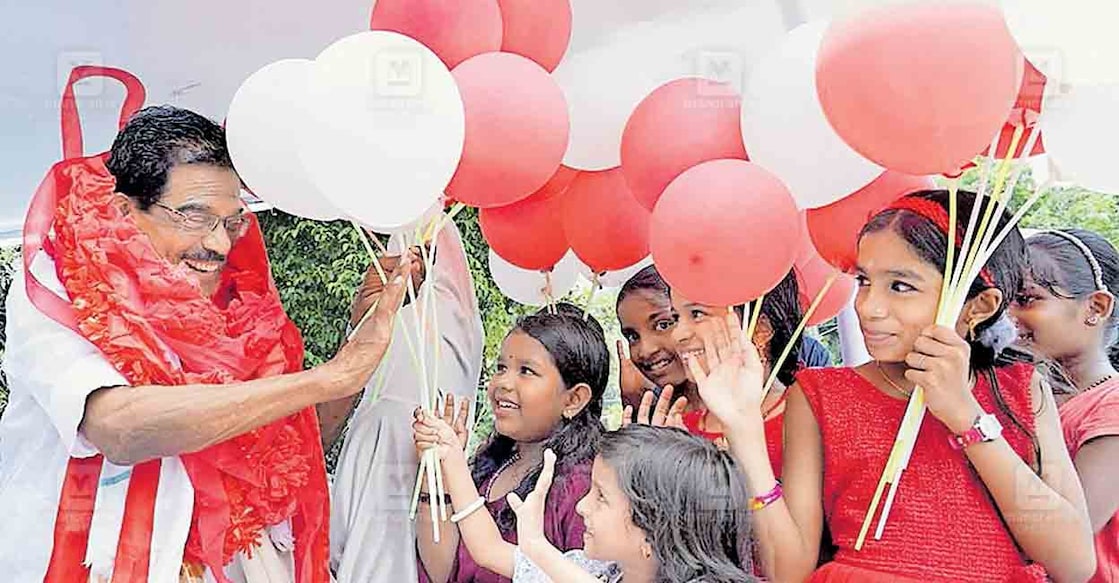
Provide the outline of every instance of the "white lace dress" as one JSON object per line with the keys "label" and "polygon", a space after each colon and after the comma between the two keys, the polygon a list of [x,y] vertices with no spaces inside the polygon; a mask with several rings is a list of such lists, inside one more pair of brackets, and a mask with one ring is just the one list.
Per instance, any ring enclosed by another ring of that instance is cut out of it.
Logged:
{"label": "white lace dress", "polygon": [[[565,552],[564,557],[577,565],[585,571],[606,583],[617,583],[621,581],[622,573],[618,565],[614,563],[597,561],[587,558],[583,550],[577,549]],[[554,583],[547,575],[517,548],[515,552],[515,569],[513,579],[513,583]]]}

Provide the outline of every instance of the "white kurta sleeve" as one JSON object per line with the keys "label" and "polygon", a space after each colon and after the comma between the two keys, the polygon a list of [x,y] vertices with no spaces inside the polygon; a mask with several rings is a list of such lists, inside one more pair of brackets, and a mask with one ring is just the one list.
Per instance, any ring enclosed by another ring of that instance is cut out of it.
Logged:
{"label": "white kurta sleeve", "polygon": [[[3,366],[13,392],[24,391],[46,412],[65,447],[73,457],[88,457],[100,453],[82,437],[79,427],[84,415],[86,399],[95,390],[129,384],[96,347],[78,333],[49,318],[32,304],[26,292],[25,277],[21,270],[16,276],[9,291],[7,302],[7,337]],[[65,299],[66,293],[54,272],[53,265],[45,255],[39,253],[33,265],[33,272],[43,285]]]}
{"label": "white kurta sleeve", "polygon": [[[421,384],[404,338],[405,330],[414,338],[416,307],[410,304],[401,310],[391,347],[352,417],[338,463],[332,491],[331,559],[338,581],[359,581],[371,583],[394,583],[417,580],[414,526],[408,514],[418,464],[411,433],[412,412],[420,404]],[[434,284],[432,309],[438,313],[438,387],[458,398],[473,398],[479,382],[484,338],[481,320],[461,238],[452,222],[440,234],[435,268],[429,282]],[[436,359],[429,353],[428,363]],[[374,394],[379,384],[380,394]]]}

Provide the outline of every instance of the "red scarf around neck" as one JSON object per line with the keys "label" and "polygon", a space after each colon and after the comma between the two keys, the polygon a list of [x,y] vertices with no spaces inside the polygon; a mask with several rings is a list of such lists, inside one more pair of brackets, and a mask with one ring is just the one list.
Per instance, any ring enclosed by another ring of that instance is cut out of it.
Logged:
{"label": "red scarf around neck", "polygon": [[[86,337],[135,386],[232,383],[299,371],[303,361],[302,338],[283,310],[271,274],[259,225],[253,217],[250,231],[233,246],[217,295],[207,299],[186,266],[174,266],[158,255],[147,236],[114,205],[115,181],[105,167],[103,156],[67,160],[54,166],[35,195],[25,228],[24,254],[28,293],[38,309]],[[208,566],[220,582],[226,580],[221,570],[237,552],[250,552],[255,543],[269,544],[264,528],[291,519],[295,535],[296,581],[302,583],[328,582],[328,491],[318,423],[313,407],[199,452],[180,456],[196,493],[184,560]],[[46,581],[71,581],[88,578],[88,568],[83,566],[102,458],[70,459],[55,525],[55,541]],[[114,566],[113,581],[146,581],[160,460],[135,465],[128,490],[123,525]],[[48,251],[71,301],[67,303],[45,289],[31,274],[29,265],[40,248]]]}

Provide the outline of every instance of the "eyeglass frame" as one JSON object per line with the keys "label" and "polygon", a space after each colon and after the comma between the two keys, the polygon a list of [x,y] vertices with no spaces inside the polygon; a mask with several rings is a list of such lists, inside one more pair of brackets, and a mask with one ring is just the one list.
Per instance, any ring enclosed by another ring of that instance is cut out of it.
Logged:
{"label": "eyeglass frame", "polygon": [[[249,211],[243,206],[237,215],[223,217],[204,211],[198,211],[197,215],[208,215],[212,218],[209,226],[196,229],[188,228],[185,223],[192,218],[182,211],[157,201],[151,204],[169,213],[180,230],[187,233],[200,235],[212,233],[220,224],[224,227],[227,233],[238,238],[244,235],[250,223],[248,219]],[[235,229],[231,229],[229,225],[232,220],[245,221]]]}

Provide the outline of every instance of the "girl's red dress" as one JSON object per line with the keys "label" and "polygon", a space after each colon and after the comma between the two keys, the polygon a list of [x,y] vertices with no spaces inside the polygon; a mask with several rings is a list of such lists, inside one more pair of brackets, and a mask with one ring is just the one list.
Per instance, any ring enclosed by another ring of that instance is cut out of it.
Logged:
{"label": "girl's red dress", "polygon": [[[805,369],[797,378],[818,423],[823,443],[823,504],[825,519],[838,549],[834,560],[817,570],[809,581],[954,581],[1046,581],[1045,571],[1022,555],[981,480],[963,452],[951,449],[949,430],[931,414],[925,417],[908,470],[904,472],[882,540],[872,538],[878,522],[874,521],[861,552],[854,550],[855,543],[905,410],[907,402],[884,394],[854,369]],[[996,373],[1002,399],[1022,427],[1003,412],[985,375],[981,375],[974,394],[984,410],[995,414],[1004,427],[1003,437],[1028,464],[1035,458],[1033,442],[1027,432],[1034,431],[1034,414],[1031,402],[1032,366],[1018,365],[998,369]]]}

